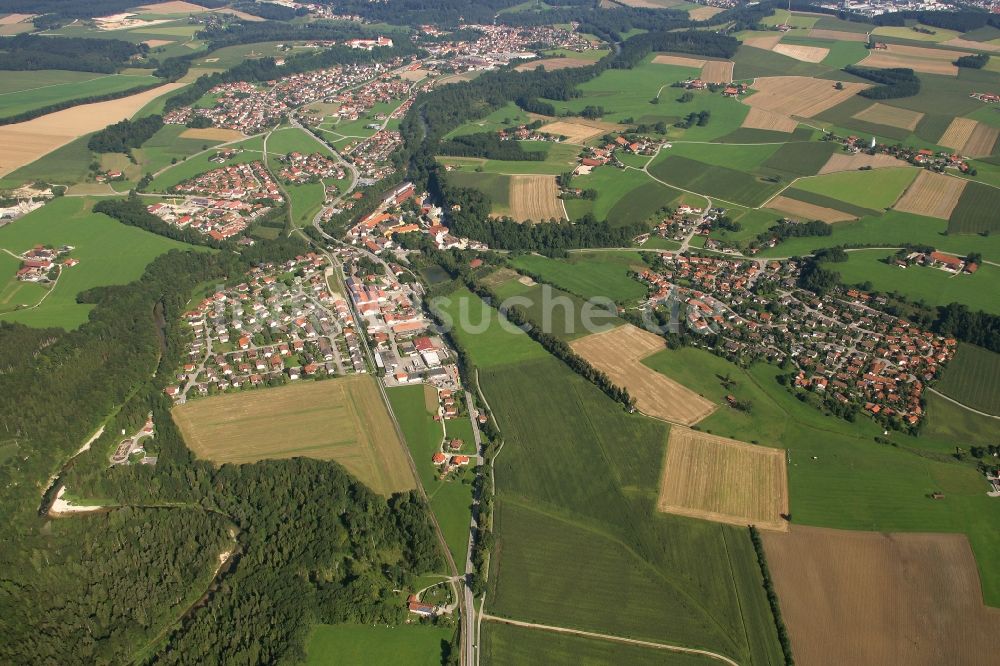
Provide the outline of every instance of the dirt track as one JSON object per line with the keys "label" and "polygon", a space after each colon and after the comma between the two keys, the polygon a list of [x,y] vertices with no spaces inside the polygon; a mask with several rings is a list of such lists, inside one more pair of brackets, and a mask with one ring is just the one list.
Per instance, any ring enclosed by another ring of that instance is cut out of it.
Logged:
{"label": "dirt track", "polygon": [[813,665],[876,664],[905,664],[909,666],[936,666],[944,664],[996,664],[996,637],[1000,632],[1000,609],[984,607],[978,571],[966,536],[958,534],[891,534],[834,530],[793,525],[788,533],[763,533],[766,553],[797,663]]}

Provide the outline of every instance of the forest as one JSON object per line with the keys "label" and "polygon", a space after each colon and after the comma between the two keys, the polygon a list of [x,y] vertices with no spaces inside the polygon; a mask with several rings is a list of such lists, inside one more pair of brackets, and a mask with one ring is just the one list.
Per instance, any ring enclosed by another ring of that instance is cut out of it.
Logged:
{"label": "forest", "polygon": [[128,64],[134,56],[146,54],[148,46],[115,39],[96,39],[65,37],[44,37],[27,34],[0,38],[0,70],[29,70],[58,69],[112,74]]}
{"label": "forest", "polygon": [[88,150],[100,153],[130,153],[131,149],[139,147],[164,126],[162,115],[155,114],[135,120],[126,119],[111,125],[92,135],[88,142]]}
{"label": "forest", "polygon": [[440,153],[444,155],[467,157],[480,157],[488,159],[515,161],[543,161],[546,156],[544,152],[538,151],[525,151],[517,141],[507,140],[501,140],[496,132],[483,132],[466,135],[457,136],[440,144]]}
{"label": "forest", "polygon": [[847,65],[843,71],[880,84],[863,90],[857,94],[870,99],[887,99],[907,97],[918,94],[920,90],[920,79],[912,69],[902,68],[878,69],[853,65]]}

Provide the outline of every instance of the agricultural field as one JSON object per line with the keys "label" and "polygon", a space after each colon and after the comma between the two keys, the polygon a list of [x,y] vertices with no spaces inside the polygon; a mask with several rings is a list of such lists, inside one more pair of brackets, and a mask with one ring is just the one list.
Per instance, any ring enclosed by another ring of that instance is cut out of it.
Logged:
{"label": "agricultural field", "polygon": [[33,71],[8,71],[0,72],[0,119],[37,108],[69,100],[126,90],[156,83],[160,80],[151,76],[139,75],[103,75],[90,72],[80,72],[60,70],[37,70]]}
{"label": "agricultural field", "polygon": [[[839,152],[831,155],[828,160],[819,170],[817,174],[824,174],[845,171],[855,171],[867,167],[874,169],[901,167],[907,166],[906,162],[890,155],[882,154],[869,155],[865,153],[858,153],[852,154]],[[916,179],[921,180],[922,175]]]}
{"label": "agricultural field", "polygon": [[765,549],[796,659],[804,663],[903,663],[928,666],[943,663],[987,664],[994,660],[984,638],[1000,631],[1000,609],[984,607],[980,594],[979,576],[967,539],[962,535],[938,534],[894,534],[831,530],[794,525],[788,533],[764,533]]}
{"label": "agricultural field", "polygon": [[750,206],[757,206],[762,204],[782,187],[778,182],[765,180],[752,174],[723,166],[709,165],[699,161],[665,152],[661,154],[649,167],[649,172],[655,177],[667,184],[727,203]]}
{"label": "agricultural field", "polygon": [[[68,255],[81,260],[78,265],[64,269],[57,283],[51,290],[34,283],[20,288],[12,276],[21,263],[11,257],[0,264],[0,268],[11,270],[0,276],[0,301],[8,299],[7,303],[0,303],[0,321],[19,322],[30,326],[74,329],[86,321],[92,305],[76,303],[79,292],[99,286],[129,283],[141,276],[147,264],[160,255],[173,249],[193,249],[189,246],[134,227],[126,226],[104,215],[92,213],[93,200],[80,197],[62,197],[0,229],[0,249],[19,254],[41,243],[55,246],[70,245],[76,248]],[[39,306],[31,309],[12,310],[11,305],[37,303],[43,295],[45,300]]]}
{"label": "agricultural field", "polygon": [[795,190],[814,194],[854,206],[873,210],[886,209],[893,205],[918,174],[919,170],[912,168],[899,168],[864,171],[832,173],[798,180],[794,185]]}
{"label": "agricultural field", "polygon": [[914,181],[892,208],[899,211],[947,220],[951,217],[955,208],[959,201],[966,186],[966,181],[927,170],[922,170]]}
{"label": "agricultural field", "polygon": [[184,403],[175,407],[172,414],[188,446],[197,456],[217,463],[246,463],[264,459],[277,459],[303,456],[336,461],[376,492],[386,495],[414,488],[415,484],[404,451],[372,378],[366,374],[320,381],[303,381],[289,386],[216,396]]}
{"label": "agricultural field", "polygon": [[855,215],[824,206],[779,195],[767,201],[767,207],[780,212],[794,219],[802,221],[819,220],[829,223],[834,223],[857,219]]}
{"label": "agricultural field", "polygon": [[499,174],[455,170],[447,174],[447,182],[455,186],[478,189],[488,196],[491,202],[491,214],[499,216],[510,215],[510,184],[511,176]]}
{"label": "agricultural field", "polygon": [[572,349],[597,369],[607,374],[615,385],[626,388],[635,400],[637,409],[643,413],[673,423],[692,425],[703,419],[716,409],[717,405],[691,391],[664,375],[651,370],[640,361],[660,351],[666,346],[661,337],[630,324],[626,324],[609,331],[592,334],[571,343]]}
{"label": "agricultural field", "polygon": [[345,624],[341,625],[318,624],[312,627],[306,645],[305,665],[310,666],[368,666],[374,664],[411,664],[415,666],[441,666],[443,655],[443,646],[451,642],[455,628],[416,624],[393,627]]}
{"label": "agricultural field", "polygon": [[956,234],[978,234],[994,232],[1000,230],[1000,218],[996,215],[1000,207],[1000,189],[974,182],[969,182],[962,193],[949,219],[948,232]]}
{"label": "agricultural field", "polygon": [[675,425],[670,432],[658,503],[659,511],[741,526],[751,524],[764,529],[784,531],[788,529],[787,519],[789,502],[784,450],[749,444],[704,433]]}
{"label": "agricultural field", "polygon": [[451,166],[454,170],[506,174],[522,174],[559,175],[571,170],[576,163],[576,156],[580,148],[574,145],[551,142],[536,142],[527,141],[520,142],[525,151],[545,152],[545,160],[533,160],[513,161],[463,157],[441,156],[436,159],[443,164]]}
{"label": "agricultural field", "polygon": [[555,176],[533,175],[512,175],[510,179],[510,214],[513,219],[519,221],[547,221],[551,219],[559,220],[567,218],[562,202],[558,197],[558,187],[555,180]]}
{"label": "agricultural field", "polygon": [[645,285],[630,277],[628,273],[644,270],[646,266],[637,252],[618,252],[574,252],[566,260],[555,260],[539,255],[520,255],[512,259],[512,265],[517,269],[537,276],[542,280],[568,292],[586,298],[603,297],[624,303],[635,301],[646,296],[647,290]]}
{"label": "agricultural field", "polygon": [[758,78],[753,85],[754,94],[744,100],[745,105],[791,116],[812,117],[855,95],[861,90],[867,88],[866,84],[844,82],[842,91],[835,89],[834,83],[829,80],[798,76],[774,76]]}
{"label": "agricultural field", "polygon": [[966,343],[960,343],[958,351],[946,369],[940,381],[935,388],[949,397],[973,408],[1000,417],[1000,354]]}
{"label": "agricultural field", "polygon": [[[472,485],[462,481],[471,479],[473,472],[467,468],[451,474],[445,481],[440,479],[437,468],[431,464],[431,457],[439,450],[444,434],[441,423],[432,419],[438,405],[436,390],[429,385],[420,384],[387,389],[387,394],[393,411],[415,464],[419,479],[424,488],[452,555],[457,564],[464,562],[469,536],[472,499]],[[468,426],[469,434],[465,436],[449,433],[449,437],[456,436],[471,443],[471,424],[467,417],[447,422],[448,426],[461,422]]]}

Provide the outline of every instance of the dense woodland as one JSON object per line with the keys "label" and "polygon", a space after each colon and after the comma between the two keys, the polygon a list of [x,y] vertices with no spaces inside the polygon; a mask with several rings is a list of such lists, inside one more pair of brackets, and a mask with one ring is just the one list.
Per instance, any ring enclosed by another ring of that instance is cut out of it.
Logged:
{"label": "dense woodland", "polygon": [[875,100],[908,97],[918,94],[920,90],[920,79],[912,69],[903,68],[880,69],[853,65],[848,65],[843,71],[874,82],[879,85],[862,90],[857,94]]}
{"label": "dense woodland", "polygon": [[480,157],[488,159],[515,161],[543,161],[547,155],[542,151],[525,151],[519,142],[510,140],[501,140],[496,132],[482,132],[472,134],[457,136],[440,144],[440,153],[444,155],[467,157]]}
{"label": "dense woodland", "polygon": [[95,39],[64,37],[44,37],[26,34],[0,38],[0,70],[28,70],[59,69],[77,71],[87,71],[111,74],[126,66],[134,56],[146,54],[148,46],[117,39]]}
{"label": "dense woodland", "polygon": [[164,126],[162,115],[154,114],[134,120],[126,119],[112,125],[92,135],[88,142],[89,150],[100,153],[129,153],[133,148],[138,148]]}

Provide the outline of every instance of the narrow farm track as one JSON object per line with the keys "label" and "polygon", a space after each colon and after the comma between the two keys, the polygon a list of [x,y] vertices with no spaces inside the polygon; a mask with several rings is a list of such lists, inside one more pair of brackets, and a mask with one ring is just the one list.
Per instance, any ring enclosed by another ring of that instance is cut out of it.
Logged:
{"label": "narrow farm track", "polygon": [[929,388],[928,390],[938,396],[952,403],[978,415],[1000,421],[1000,416],[987,413],[979,410],[960,402],[933,388]]}
{"label": "narrow farm track", "polygon": [[706,650],[641,640],[581,630],[527,622],[492,615],[483,613],[481,617],[486,620],[526,628],[578,636],[586,638],[601,640],[688,654],[706,656],[732,666],[740,666],[737,662],[721,654]]}

